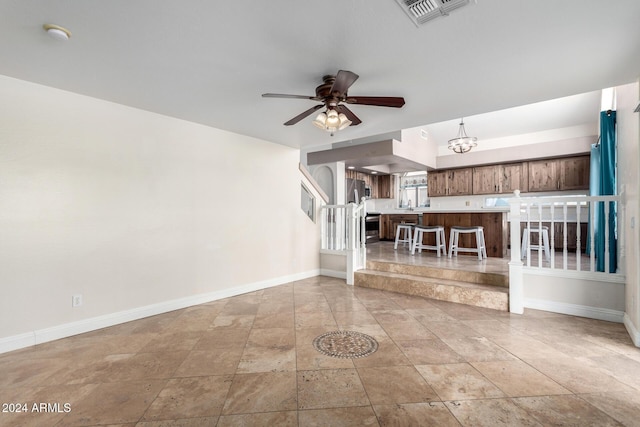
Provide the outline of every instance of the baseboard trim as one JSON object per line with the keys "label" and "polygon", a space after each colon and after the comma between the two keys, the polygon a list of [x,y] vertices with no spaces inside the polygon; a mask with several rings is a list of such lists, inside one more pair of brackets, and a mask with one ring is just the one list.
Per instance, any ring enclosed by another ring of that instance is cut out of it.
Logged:
{"label": "baseboard trim", "polygon": [[320,269],[320,275],[325,276],[342,279],[346,279],[346,272],[342,271],[333,270],[327,269]]}
{"label": "baseboard trim", "polygon": [[195,295],[149,305],[68,323],[8,337],[0,338],[0,354],[67,337],[100,329],[135,320],[214,301],[264,289],[321,275],[319,268],[309,271],[248,284],[218,291]]}
{"label": "baseboard trim", "polygon": [[3,338],[0,338],[0,354],[6,352],[28,347],[35,345],[36,339],[35,332],[30,332],[21,334],[7,337]]}
{"label": "baseboard trim", "polygon": [[625,313],[624,318],[624,324],[633,342],[636,347],[640,347],[640,332],[631,320],[627,313]]}
{"label": "baseboard trim", "polygon": [[525,298],[524,303],[524,307],[534,309],[583,317],[619,323],[623,323],[625,313],[621,311],[602,308],[554,301]]}

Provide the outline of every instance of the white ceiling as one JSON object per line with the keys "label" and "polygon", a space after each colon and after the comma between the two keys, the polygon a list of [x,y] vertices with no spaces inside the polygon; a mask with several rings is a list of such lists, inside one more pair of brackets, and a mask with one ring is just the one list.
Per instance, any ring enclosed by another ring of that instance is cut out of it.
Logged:
{"label": "white ceiling", "polygon": [[[477,0],[445,17],[438,18],[417,29],[394,0],[253,1],[163,0],[0,0],[0,74],[136,107],[294,147],[314,147],[454,119],[454,130],[446,129],[447,140],[455,135],[458,118],[592,91],[635,81],[640,74],[640,0],[597,1],[593,0]],[[343,68],[361,75],[349,91],[349,95],[404,96],[407,104],[401,109],[353,105],[352,109],[364,122],[331,136],[311,126],[312,117],[288,128],[281,124],[314,105],[314,101],[260,98],[266,92],[312,95],[324,74],[333,74]],[[74,36],[66,43],[49,38],[41,27],[48,22],[69,28]],[[549,117],[555,127],[571,126],[582,120],[559,109]],[[531,123],[511,122],[528,129],[551,126],[540,118]],[[488,123],[493,132],[510,133],[502,124]],[[484,125],[477,125],[472,133],[479,134]]]}
{"label": "white ceiling", "polygon": [[[478,149],[484,148],[480,145],[484,141],[508,137],[516,135],[527,135],[550,130],[569,128],[586,125],[595,132],[589,135],[597,135],[599,122],[599,114],[601,107],[601,90],[569,96],[481,114],[463,118],[467,134],[478,138]],[[432,139],[442,146],[446,146],[449,139],[456,137],[459,128],[460,118],[426,125],[418,127],[426,132],[422,136]]]}

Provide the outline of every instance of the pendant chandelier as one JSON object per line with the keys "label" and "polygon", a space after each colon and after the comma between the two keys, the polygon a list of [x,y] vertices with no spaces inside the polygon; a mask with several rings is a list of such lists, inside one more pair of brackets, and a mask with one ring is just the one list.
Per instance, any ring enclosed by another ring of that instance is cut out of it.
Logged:
{"label": "pendant chandelier", "polygon": [[448,148],[459,154],[465,153],[469,151],[474,147],[477,146],[477,138],[467,136],[464,126],[463,118],[461,120],[459,130],[456,138],[454,138],[448,141]]}
{"label": "pendant chandelier", "polygon": [[339,113],[334,109],[328,108],[326,112],[321,113],[316,117],[312,123],[317,127],[326,131],[330,132],[332,136],[338,130],[342,130],[346,128],[352,124],[352,121],[348,119],[344,113]]}

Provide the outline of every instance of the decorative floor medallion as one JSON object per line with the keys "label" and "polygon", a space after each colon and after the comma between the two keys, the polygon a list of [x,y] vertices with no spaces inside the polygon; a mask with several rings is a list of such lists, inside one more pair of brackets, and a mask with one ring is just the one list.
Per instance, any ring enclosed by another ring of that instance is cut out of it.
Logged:
{"label": "decorative floor medallion", "polygon": [[325,355],[338,358],[358,358],[365,357],[374,353],[378,348],[378,342],[372,337],[362,333],[351,331],[333,331],[320,335],[313,340],[313,345],[316,350]]}

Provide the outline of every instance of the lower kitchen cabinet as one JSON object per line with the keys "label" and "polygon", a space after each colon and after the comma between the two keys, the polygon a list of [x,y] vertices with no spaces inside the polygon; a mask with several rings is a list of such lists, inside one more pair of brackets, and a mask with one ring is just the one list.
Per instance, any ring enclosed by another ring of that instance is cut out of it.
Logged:
{"label": "lower kitchen cabinet", "polygon": [[387,214],[381,215],[380,222],[380,240],[395,240],[396,226],[399,224],[408,223],[419,224],[419,218],[418,214]]}
{"label": "lower kitchen cabinet", "polygon": [[[447,251],[449,247],[450,231],[452,226],[484,226],[485,243],[488,257],[497,257],[501,258],[507,256],[508,239],[507,212],[442,212],[440,213],[422,213],[422,225],[441,225],[445,227],[445,232]],[[459,244],[463,247],[476,247],[475,235],[467,234],[461,234],[459,237]],[[424,233],[423,242],[427,245],[435,246],[435,233]]]}
{"label": "lower kitchen cabinet", "polygon": [[[443,225],[445,229],[446,244],[448,251],[451,226],[475,226],[479,225],[484,227],[485,240],[488,257],[505,257],[507,253],[508,233],[506,212],[439,212],[437,213],[422,213],[421,217],[417,214],[387,214],[381,215],[380,224],[380,240],[395,241],[396,225],[404,223],[410,223],[426,225]],[[475,247],[475,235],[461,234],[459,242],[461,246]],[[435,246],[435,233],[423,233],[423,244]]]}
{"label": "lower kitchen cabinet", "polygon": [[[553,248],[557,251],[562,251],[565,247],[565,224],[562,222],[554,222],[552,231],[551,224],[548,222],[542,222],[543,226],[549,227],[549,231],[550,247],[553,240]],[[567,222],[566,227],[566,249],[570,252],[576,252],[577,246],[577,235],[578,225],[574,222]],[[588,223],[580,223],[580,249],[581,253],[585,253],[587,246],[587,237]],[[530,234],[532,245],[538,245],[538,232]],[[521,223],[520,229],[522,237],[523,231],[526,227],[527,223]],[[537,228],[539,224],[538,222],[531,222],[531,228]]]}

